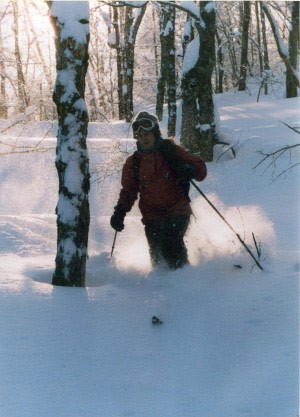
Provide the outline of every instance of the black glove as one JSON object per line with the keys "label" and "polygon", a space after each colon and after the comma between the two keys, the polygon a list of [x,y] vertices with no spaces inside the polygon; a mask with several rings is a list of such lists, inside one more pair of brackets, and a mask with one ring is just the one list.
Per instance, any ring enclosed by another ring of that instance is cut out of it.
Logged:
{"label": "black glove", "polygon": [[188,181],[197,176],[198,172],[198,168],[192,163],[185,163],[181,165],[176,169],[177,182],[179,183],[183,183]]}
{"label": "black glove", "polygon": [[124,228],[124,219],[126,215],[126,213],[125,209],[121,206],[118,205],[114,207],[114,213],[111,217],[110,222],[111,227],[118,232],[121,232]]}

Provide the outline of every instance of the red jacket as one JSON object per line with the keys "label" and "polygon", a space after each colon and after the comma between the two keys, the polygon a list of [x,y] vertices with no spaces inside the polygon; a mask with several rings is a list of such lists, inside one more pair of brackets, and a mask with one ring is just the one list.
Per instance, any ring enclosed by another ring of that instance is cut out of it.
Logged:
{"label": "red jacket", "polygon": [[[189,202],[182,186],[176,182],[176,177],[159,148],[149,152],[140,152],[139,179],[137,180],[134,175],[134,159],[133,155],[127,158],[122,171],[121,188],[119,199],[117,204],[122,206],[127,212],[130,211],[139,193],[140,197],[139,202],[139,206],[142,216],[142,222],[144,223],[167,216],[174,215],[190,215],[192,212]],[[198,175],[194,178],[198,181],[202,181],[207,175],[206,165],[199,157],[191,155],[181,147],[176,145],[178,155],[183,162],[190,162],[196,165],[198,169]]]}

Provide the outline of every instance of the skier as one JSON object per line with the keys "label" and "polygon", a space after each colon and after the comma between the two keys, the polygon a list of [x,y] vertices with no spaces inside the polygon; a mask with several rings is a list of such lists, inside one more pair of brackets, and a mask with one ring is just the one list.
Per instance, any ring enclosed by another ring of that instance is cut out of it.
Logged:
{"label": "skier", "polygon": [[145,234],[148,242],[150,255],[153,266],[166,266],[171,269],[176,269],[182,267],[188,263],[187,250],[183,239],[188,228],[191,212],[189,195],[189,180],[194,179],[201,181],[205,178],[207,173],[205,164],[200,157],[192,155],[179,146],[174,144],[173,141],[162,138],[157,116],[144,111],[139,113],[132,124],[133,135],[137,142],[137,151],[127,159],[123,167],[121,182],[122,187],[117,204],[114,208],[114,213],[111,217],[110,223],[113,229],[120,232],[124,229],[124,220],[126,213],[130,211],[139,193],[139,206],[142,216],[142,222],[145,227]]}

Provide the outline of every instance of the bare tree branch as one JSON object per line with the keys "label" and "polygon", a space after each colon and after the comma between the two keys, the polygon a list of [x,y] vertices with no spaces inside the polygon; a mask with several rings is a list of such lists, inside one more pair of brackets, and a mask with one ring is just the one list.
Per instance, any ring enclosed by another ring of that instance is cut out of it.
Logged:
{"label": "bare tree branch", "polygon": [[[263,175],[270,167],[274,167],[276,162],[281,156],[287,152],[290,152],[290,155],[292,150],[300,146],[300,143],[297,143],[293,145],[287,145],[273,152],[264,152],[260,151],[259,153],[263,156],[265,156],[252,168],[255,169],[261,165],[266,161],[269,159],[271,160],[264,170]],[[300,162],[298,162],[290,166],[284,170],[272,180],[272,183],[288,171],[290,171],[295,167],[300,164]],[[300,132],[295,128],[283,122],[280,122],[283,124],[295,132],[295,133],[300,134]]]}

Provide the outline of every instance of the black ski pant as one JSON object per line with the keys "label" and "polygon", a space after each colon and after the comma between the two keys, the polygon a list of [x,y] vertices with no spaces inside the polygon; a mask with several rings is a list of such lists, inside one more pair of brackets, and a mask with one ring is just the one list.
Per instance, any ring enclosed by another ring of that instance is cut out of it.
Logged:
{"label": "black ski pant", "polygon": [[175,269],[183,267],[184,265],[188,263],[187,249],[184,242],[184,237],[189,225],[190,216],[177,215],[166,217],[153,221],[145,223],[145,232],[148,242],[150,255],[153,266],[161,266],[165,262],[170,269]]}

